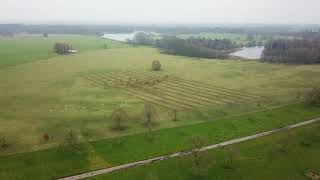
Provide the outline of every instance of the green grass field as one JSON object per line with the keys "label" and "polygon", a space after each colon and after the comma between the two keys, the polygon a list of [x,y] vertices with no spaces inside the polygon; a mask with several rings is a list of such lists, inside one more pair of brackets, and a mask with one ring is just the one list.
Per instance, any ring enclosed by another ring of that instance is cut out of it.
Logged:
{"label": "green grass field", "polygon": [[[153,141],[149,141],[146,133],[137,134],[92,142],[83,143],[77,146],[77,149],[73,149],[67,146],[61,146],[46,150],[29,153],[6,156],[0,157],[0,179],[52,179],[65,176],[126,163],[171,153],[191,148],[190,139],[195,136],[205,139],[207,144],[212,144],[265,131],[310,119],[319,116],[320,108],[306,108],[301,105],[291,105],[284,107],[262,112],[258,112],[247,115],[237,116],[230,118],[224,118],[209,122],[186,126],[164,129],[153,132]],[[318,146],[312,146],[309,148],[318,151]],[[258,148],[255,152],[259,152]]]}
{"label": "green grass field", "polygon": [[104,49],[104,44],[106,44],[106,48],[115,48],[128,46],[124,44],[99,37],[95,36],[69,35],[51,35],[50,33],[48,38],[45,38],[40,34],[37,35],[17,35],[13,37],[6,37],[0,36],[0,68],[3,68],[7,66],[10,66],[28,62],[32,62],[38,60],[42,60],[57,56],[57,54],[53,52],[54,43],[58,42],[67,43],[80,52],[99,49]]}
{"label": "green grass field", "polygon": [[[141,125],[140,115],[143,105],[141,100],[127,95],[117,88],[109,88],[105,89],[90,82],[85,77],[90,74],[105,74],[121,70],[137,70],[145,72],[149,72],[151,61],[155,59],[160,60],[164,69],[159,73],[191,80],[195,80],[254,94],[267,97],[268,101],[260,101],[249,103],[243,102],[217,106],[213,105],[195,110],[179,112],[178,117],[181,121],[172,121],[172,112],[162,108],[158,108],[159,118],[156,129],[172,127],[208,121],[227,116],[260,110],[284,104],[297,102],[297,92],[304,92],[319,81],[320,67],[315,65],[290,66],[275,64],[265,64],[253,61],[240,61],[210,60],[160,54],[156,49],[144,47],[135,48],[112,49],[91,51],[65,56],[58,56],[45,61],[38,61],[1,69],[0,74],[1,85],[0,89],[1,109],[0,126],[4,127],[0,133],[6,136],[11,145],[2,154],[29,151],[56,146],[64,137],[65,132],[72,129],[81,135],[84,130],[90,132],[89,139],[94,140],[111,137],[118,134],[111,130],[112,123],[109,118],[113,110],[121,106],[129,112],[130,119],[127,123],[128,129],[120,134],[130,134],[145,131],[145,127]],[[54,137],[54,141],[44,145],[39,143],[39,139],[45,132]],[[23,136],[19,133],[23,131]]]}
{"label": "green grass field", "polygon": [[[222,148],[203,153],[202,152],[201,175],[195,174],[195,167],[194,160],[189,156],[156,163],[147,166],[143,166],[95,177],[90,179],[105,179],[119,180],[134,179],[170,179],[174,180],[179,179],[232,179],[244,179],[248,180],[265,179],[280,179],[284,180],[295,179],[310,179],[305,176],[305,172],[312,170],[320,174],[320,163],[319,159],[320,149],[320,133],[319,135],[320,124],[314,124],[308,126],[288,131],[288,132],[277,134],[252,141],[234,145],[232,147],[233,154],[234,158],[233,163],[228,162],[229,154],[227,148]],[[282,144],[287,144],[286,151],[282,150],[284,145]],[[225,167],[232,166],[232,170]]]}
{"label": "green grass field", "polygon": [[[1,50],[0,71],[0,138],[6,138],[9,147],[0,149],[0,179],[49,179],[113,165],[129,162],[188,148],[187,139],[196,134],[208,138],[212,143],[279,127],[319,116],[320,108],[305,108],[301,103],[302,96],[316,84],[320,83],[320,65],[293,65],[267,64],[254,61],[201,59],[162,54],[156,49],[148,47],[130,47],[124,44],[91,36],[57,36],[49,35],[48,39],[38,36],[18,36],[11,38],[0,39]],[[158,117],[153,127],[157,141],[151,144],[146,139],[146,128],[142,123],[141,117],[144,101],[155,103]],[[112,130],[113,123],[110,117],[112,112],[120,106],[127,111],[130,118],[125,123],[127,129],[119,133]],[[81,52],[64,56],[56,56],[51,51],[54,41],[72,42],[72,45]],[[64,146],[66,134],[72,129],[81,144],[76,153]],[[148,84],[137,88],[112,86],[104,86],[109,82],[113,83],[120,80],[124,82],[135,79]],[[152,60],[160,60],[164,70],[155,73],[150,70]],[[47,143],[41,143],[40,139],[46,132],[51,138]],[[172,121],[174,108],[178,109],[178,121]],[[103,49],[105,40],[108,48]],[[24,154],[16,153],[31,152]]]}

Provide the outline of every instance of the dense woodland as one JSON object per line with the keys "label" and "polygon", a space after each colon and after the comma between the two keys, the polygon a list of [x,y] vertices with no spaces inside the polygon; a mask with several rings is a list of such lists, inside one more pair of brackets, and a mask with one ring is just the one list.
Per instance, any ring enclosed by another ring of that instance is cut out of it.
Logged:
{"label": "dense woodland", "polygon": [[227,58],[229,53],[237,48],[237,46],[231,41],[226,39],[218,40],[214,40],[199,38],[180,39],[175,37],[169,36],[167,36],[163,38],[156,41],[156,46],[162,50],[163,52],[171,54],[176,54],[194,57],[213,58]]}
{"label": "dense woodland", "polygon": [[312,39],[300,39],[288,40],[282,39],[272,40],[268,41],[265,45],[265,48],[262,55],[262,62],[282,63],[305,64],[307,64],[320,63],[320,38],[314,38]]}
{"label": "dense woodland", "polygon": [[238,47],[235,43],[230,40],[226,39],[215,39],[215,40],[200,38],[191,37],[187,39],[181,39],[174,36],[163,36],[159,39],[155,34],[149,33],[141,32],[136,34],[133,40],[128,40],[128,43],[136,45],[150,45],[158,48],[162,50],[162,52],[170,54],[176,54],[193,57],[214,58],[226,58],[230,52],[234,50]]}

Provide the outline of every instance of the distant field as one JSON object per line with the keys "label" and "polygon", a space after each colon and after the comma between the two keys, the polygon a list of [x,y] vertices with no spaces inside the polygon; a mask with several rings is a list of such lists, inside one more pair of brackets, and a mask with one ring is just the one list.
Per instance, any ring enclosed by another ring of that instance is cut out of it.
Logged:
{"label": "distant field", "polygon": [[[260,179],[264,180],[277,179],[285,180],[298,179],[309,179],[304,175],[308,170],[312,170],[320,175],[320,163],[319,159],[320,151],[320,136],[319,132],[320,128],[320,124],[314,124],[306,127],[303,127],[286,132],[269,136],[252,141],[234,145],[232,147],[233,155],[234,159],[231,165],[232,169],[225,167],[231,164],[226,162],[229,156],[227,148],[222,148],[203,153],[205,159],[202,164],[202,177],[195,175],[194,163],[192,157],[183,157],[155,163],[150,165],[137,167],[88,179],[101,180],[106,180],[148,179],[164,179],[168,180],[185,179],[205,179],[209,180],[216,179],[236,180],[240,179],[253,180]],[[283,144],[287,144],[287,152],[281,151]]]}
{"label": "distant field", "polygon": [[124,44],[99,37],[95,36],[71,35],[51,35],[50,33],[48,38],[44,38],[41,34],[38,35],[17,35],[13,37],[6,37],[0,36],[0,68],[19,64],[27,62],[34,62],[32,61],[47,59],[51,57],[57,56],[57,54],[53,52],[53,47],[54,43],[59,42],[63,42],[72,45],[72,47],[80,52],[98,49],[104,49],[104,44],[106,44],[108,48],[116,48],[128,46]]}

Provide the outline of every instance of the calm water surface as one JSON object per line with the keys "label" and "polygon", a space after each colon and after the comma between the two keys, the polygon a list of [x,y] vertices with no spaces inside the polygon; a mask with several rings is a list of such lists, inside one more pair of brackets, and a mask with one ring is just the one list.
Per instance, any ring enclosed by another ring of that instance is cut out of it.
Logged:
{"label": "calm water surface", "polygon": [[254,47],[247,47],[243,48],[240,50],[230,54],[230,55],[235,56],[236,56],[248,59],[260,59],[263,51],[264,49],[264,47],[262,46],[258,46]]}

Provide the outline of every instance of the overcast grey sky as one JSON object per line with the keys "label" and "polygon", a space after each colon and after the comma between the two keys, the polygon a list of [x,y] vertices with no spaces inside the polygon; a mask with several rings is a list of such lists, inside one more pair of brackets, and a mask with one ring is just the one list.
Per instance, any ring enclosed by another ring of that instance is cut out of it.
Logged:
{"label": "overcast grey sky", "polygon": [[296,23],[303,24],[320,24],[320,0],[0,0],[0,22],[35,22],[33,23],[59,22],[105,23],[103,24],[122,23],[184,23],[281,23],[292,24]]}

